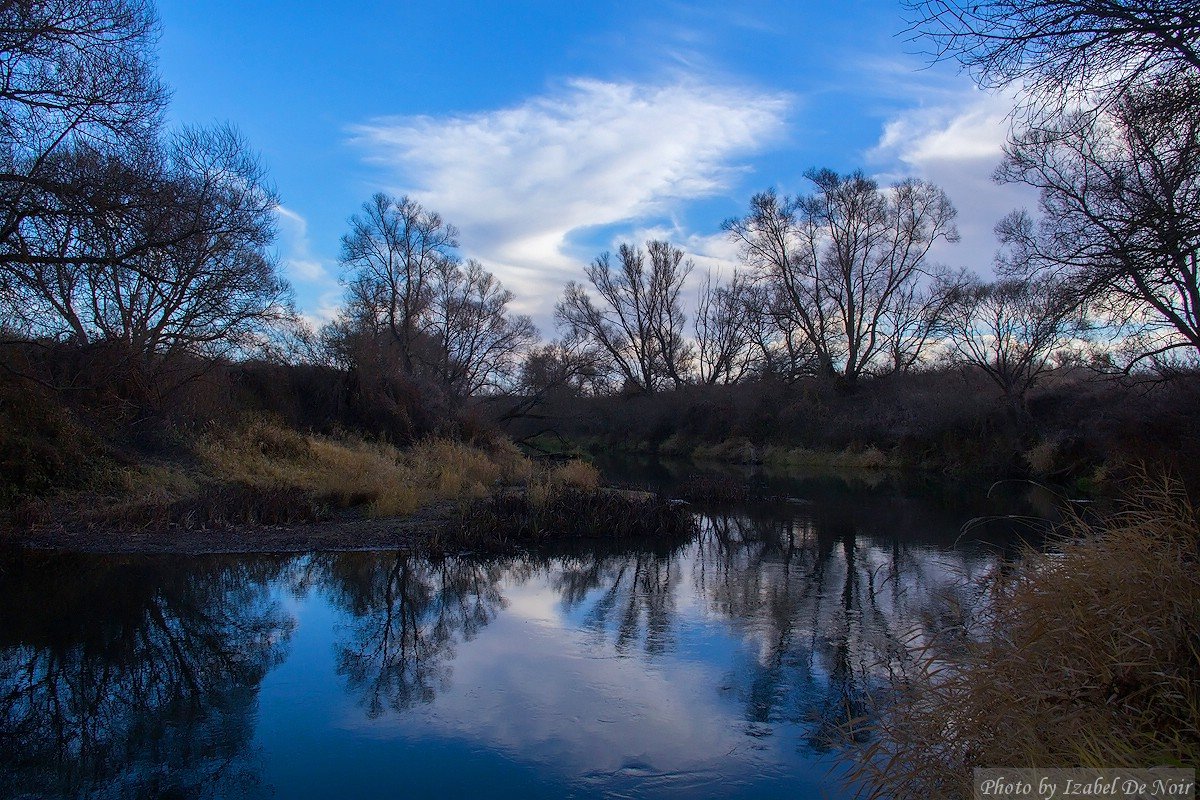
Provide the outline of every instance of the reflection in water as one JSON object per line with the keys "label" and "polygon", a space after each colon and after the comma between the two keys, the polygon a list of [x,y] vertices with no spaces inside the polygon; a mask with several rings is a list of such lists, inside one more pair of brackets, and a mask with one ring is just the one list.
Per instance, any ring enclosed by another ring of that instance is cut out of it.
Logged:
{"label": "reflection in water", "polygon": [[615,651],[623,657],[639,650],[649,658],[671,651],[674,643],[672,628],[675,618],[675,603],[680,577],[678,556],[639,552],[625,557],[598,557],[564,560],[557,568],[549,567],[551,585],[561,592],[563,605],[568,609],[580,605],[589,590],[602,589],[600,595],[588,609],[585,626],[596,642],[603,642],[611,628]]}
{"label": "reflection in water", "polygon": [[293,624],[269,598],[265,583],[280,573],[279,565],[261,559],[173,562],[160,559],[127,559],[31,554],[5,558],[0,595],[0,796],[214,797],[253,793],[258,787],[254,759],[246,748],[253,734],[257,685],[268,670],[282,659]]}
{"label": "reflection in water", "polygon": [[[824,753],[837,746],[842,725],[864,713],[911,645],[946,627],[937,598],[1002,560],[1000,547],[963,541],[959,525],[974,514],[882,486],[848,489],[819,483],[775,492],[811,502],[699,508],[700,534],[693,540],[668,547],[432,560],[396,553],[321,554],[287,559],[235,556],[183,559],[24,555],[0,558],[0,796],[227,797],[276,789],[280,796],[393,795],[397,774],[433,793],[577,794],[796,796],[820,789],[838,796]],[[269,674],[294,648],[292,659],[277,681]]]}
{"label": "reflection in water", "polygon": [[434,563],[404,554],[347,553],[317,556],[312,560],[313,579],[327,592],[333,604],[349,613],[348,640],[338,641],[338,674],[345,677],[348,689],[359,697],[370,718],[378,717],[387,708],[400,712],[419,702],[428,703],[449,683],[455,643],[472,639],[478,631],[490,622],[505,602],[497,587],[504,573],[499,564],[454,557]]}
{"label": "reflection in water", "polygon": [[882,671],[902,653],[901,641],[914,615],[906,597],[920,582],[898,541],[886,548],[868,540],[860,541],[854,526],[845,524],[815,525],[812,521],[709,516],[702,535],[696,573],[697,586],[753,647],[752,658],[728,679],[744,702],[746,721],[764,726],[783,721],[804,724],[807,744],[821,750],[837,742],[844,725],[867,712],[869,697]]}

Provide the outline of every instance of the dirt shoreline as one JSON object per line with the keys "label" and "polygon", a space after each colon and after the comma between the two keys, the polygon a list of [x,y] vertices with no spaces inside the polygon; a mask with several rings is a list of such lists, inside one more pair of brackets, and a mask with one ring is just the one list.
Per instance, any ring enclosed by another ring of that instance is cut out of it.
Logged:
{"label": "dirt shoreline", "polygon": [[[0,547],[67,553],[156,554],[289,553],[403,550],[428,555],[473,552],[504,552],[551,544],[556,540],[592,540],[635,539],[690,530],[683,501],[662,499],[646,492],[603,487],[587,491],[571,490],[535,513],[523,491],[511,490],[494,494],[487,503],[467,511],[460,501],[444,501],[403,516],[369,517],[363,509],[344,510],[330,520],[276,524],[232,523],[203,527],[176,525],[121,526],[68,518],[24,527],[0,526]],[[534,516],[540,517],[531,536],[528,528]]]}
{"label": "dirt shoreline", "polygon": [[390,550],[428,550],[432,535],[453,522],[444,508],[423,510],[410,516],[383,518],[358,517],[318,522],[281,525],[242,524],[208,528],[187,528],[181,527],[128,529],[76,526],[62,524],[17,531],[10,530],[0,534],[0,544],[25,549],[62,552],[132,554],[306,553],[311,552]]}

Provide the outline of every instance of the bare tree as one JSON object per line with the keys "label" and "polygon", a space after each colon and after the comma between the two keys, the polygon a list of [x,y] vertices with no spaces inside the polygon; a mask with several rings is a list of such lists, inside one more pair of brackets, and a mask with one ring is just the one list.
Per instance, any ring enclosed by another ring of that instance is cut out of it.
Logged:
{"label": "bare tree", "polygon": [[394,198],[378,192],[362,206],[362,214],[351,217],[349,232],[343,236],[341,260],[352,300],[371,312],[399,344],[405,370],[411,374],[414,369],[416,343],[429,307],[433,281],[438,271],[447,260],[453,258],[458,232],[435,212],[426,210],[417,202],[405,196]]}
{"label": "bare tree", "polygon": [[910,282],[900,289],[884,314],[883,326],[889,333],[887,340],[887,359],[890,371],[898,373],[907,371],[925,362],[938,338],[945,333],[945,323],[949,307],[955,300],[966,279],[964,274],[937,270],[932,274],[931,279],[923,282]]}
{"label": "bare tree", "polygon": [[184,129],[153,159],[142,153],[133,162],[80,145],[54,154],[46,160],[42,173],[71,191],[39,188],[28,195],[42,210],[25,217],[10,238],[0,269],[5,275],[3,294],[28,335],[70,340],[76,345],[101,345],[118,358],[126,379],[140,385],[144,400],[169,389],[155,380],[159,369],[175,363],[174,355],[213,356],[240,351],[261,342],[267,326],[290,315],[290,289],[264,251],[273,240],[276,196],[266,182],[264,169],[236,132],[228,128]]}
{"label": "bare tree", "polygon": [[[537,331],[529,317],[510,313],[513,294],[477,261],[460,262],[455,253],[458,231],[435,213],[407,197],[393,198],[379,192],[350,221],[351,230],[342,239],[342,258],[348,300],[342,318],[326,338],[342,360],[365,369],[368,355],[372,371],[393,371],[397,376],[438,387],[453,403],[514,382],[522,353],[537,340]],[[384,347],[377,336],[387,336],[392,344]]]}
{"label": "bare tree", "polygon": [[700,288],[694,322],[698,376],[702,383],[713,384],[720,383],[729,384],[738,382],[751,373],[756,361],[752,330],[761,314],[753,312],[748,305],[750,278],[744,274],[735,271],[728,284],[722,284],[709,272]]}
{"label": "bare tree", "polygon": [[1077,307],[1063,287],[1052,279],[1044,277],[1026,281],[1013,279],[988,284],[974,279],[958,288],[954,302],[947,309],[946,323],[951,351],[957,359],[980,369],[1000,388],[1012,408],[1023,408],[1027,391],[1055,367],[1054,354],[1069,345],[1081,330]]}
{"label": "bare tree", "polygon": [[954,0],[907,0],[913,37],[930,43],[933,60],[953,59],[959,62],[983,87],[998,88],[1016,84],[1023,92],[1028,110],[1037,118],[1049,118],[1080,102],[1100,108],[1146,82],[1200,71],[1200,10],[1195,3],[1172,0],[984,0],[980,2],[958,2]]}
{"label": "bare tree", "polygon": [[842,177],[826,169],[807,173],[817,191],[811,196],[781,198],[771,191],[754,196],[748,216],[727,221],[723,226],[740,246],[743,260],[771,283],[780,302],[778,311],[800,330],[814,351],[819,370],[852,386],[903,334],[887,324],[903,320],[898,304],[913,299],[912,286],[933,277],[928,255],[937,240],[957,241],[956,212],[943,190],[925,181],[908,179],[884,191],[860,172]]}
{"label": "bare tree", "polygon": [[683,252],[664,241],[649,241],[645,250],[625,243],[619,249],[620,266],[614,270],[609,253],[602,254],[585,270],[588,280],[600,295],[601,305],[595,304],[582,286],[574,282],[568,284],[556,309],[556,318],[569,337],[590,342],[605,355],[611,366],[628,384],[646,392],[653,392],[668,383],[676,387],[683,384],[692,350],[682,334],[685,321],[679,297],[684,282],[693,267],[692,261],[684,261]]}
{"label": "bare tree", "polygon": [[436,344],[434,366],[438,379],[454,396],[462,398],[509,386],[515,380],[521,356],[538,338],[537,330],[529,316],[509,314],[508,307],[515,296],[477,261],[470,260],[463,267],[447,259],[438,270],[431,303],[429,333]]}
{"label": "bare tree", "polygon": [[1024,213],[1013,214],[998,228],[1005,240],[1028,254],[1007,267],[1010,272],[1024,275],[1041,270],[1059,277],[1079,304],[1087,306],[1100,322],[1107,322],[1131,350],[1126,367],[1178,358],[1195,360],[1200,354],[1200,115],[1200,109],[1173,86],[1159,86],[1129,94],[1104,116],[1077,114],[1021,136],[1010,145],[998,174],[1001,179],[1026,183],[1041,190],[1040,219],[1036,226]]}
{"label": "bare tree", "polygon": [[781,293],[778,286],[762,280],[747,284],[744,308],[746,314],[747,330],[754,354],[756,375],[792,383],[804,377],[820,373],[820,364],[814,347],[791,311],[790,300]]}
{"label": "bare tree", "polygon": [[140,0],[6,0],[0,3],[0,148],[0,248],[11,250],[11,240],[26,217],[37,214],[41,207],[29,197],[33,192],[65,194],[72,190],[55,179],[54,155],[79,146],[110,154],[154,149],[167,94],[153,68],[157,24],[151,3]]}
{"label": "bare tree", "polygon": [[554,342],[530,349],[522,363],[519,390],[540,402],[545,394],[558,391],[574,395],[601,394],[607,388],[600,365],[601,356],[590,344],[576,340]]}

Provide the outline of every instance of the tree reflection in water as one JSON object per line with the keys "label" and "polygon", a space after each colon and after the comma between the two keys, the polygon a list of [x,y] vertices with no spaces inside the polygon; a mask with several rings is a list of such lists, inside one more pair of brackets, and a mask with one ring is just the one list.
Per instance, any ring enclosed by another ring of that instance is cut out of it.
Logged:
{"label": "tree reflection in water", "polygon": [[846,724],[869,713],[873,694],[885,689],[887,675],[900,665],[914,642],[927,635],[925,622],[940,604],[940,598],[976,569],[988,569],[994,560],[931,546],[929,532],[920,528],[931,520],[906,519],[899,508],[876,509],[827,506],[806,512],[763,516],[712,513],[703,517],[694,570],[698,593],[708,598],[711,611],[728,618],[733,629],[756,651],[752,661],[736,669],[726,679],[745,704],[745,718],[755,733],[769,732],[773,722],[801,723],[805,728],[807,746],[822,751],[844,740]]}
{"label": "tree reflection in water", "polygon": [[[340,621],[334,630],[312,630],[335,654],[336,677],[304,684],[331,708],[345,688],[371,719],[433,701],[450,687],[455,655],[504,611],[509,595],[524,613],[546,614],[555,597],[564,613],[547,625],[521,629],[536,656],[494,644],[463,669],[501,693],[506,679],[531,681],[520,689],[532,699],[529,726],[487,719],[471,698],[449,697],[442,716],[455,731],[493,735],[519,755],[543,752],[554,743],[594,742],[619,751],[624,737],[592,737],[569,703],[595,717],[595,703],[638,713],[667,708],[671,699],[697,698],[718,730],[705,740],[725,745],[730,726],[751,737],[773,735],[806,751],[830,748],[841,725],[866,711],[891,669],[902,665],[912,630],[927,638],[953,620],[939,616],[934,598],[972,572],[996,565],[997,554],[962,548],[956,540],[963,514],[882,494],[873,501],[826,498],[809,505],[766,505],[702,510],[699,535],[691,541],[493,558],[464,557],[433,560],[391,553],[322,554],[293,559],[246,556],[181,559],[18,554],[0,559],[0,796],[224,797],[259,793],[264,756],[252,747],[261,679],[286,653],[295,623],[274,598],[281,588],[332,607]],[[695,718],[667,714],[659,727],[695,726]],[[497,651],[513,661],[500,671],[486,660]],[[612,666],[580,660],[616,654]],[[642,682],[639,661],[653,674]]]}
{"label": "tree reflection in water", "polygon": [[990,568],[997,560],[990,554],[953,549],[956,530],[891,498],[879,504],[808,507],[759,507],[754,514],[710,511],[702,515],[698,539],[659,549],[580,550],[568,555],[526,555],[501,559],[455,558],[432,561],[407,555],[359,553],[317,556],[309,561],[309,577],[347,617],[335,645],[338,673],[370,718],[432,702],[450,686],[456,647],[473,639],[507,604],[503,593],[513,586],[544,581],[566,611],[579,610],[580,626],[593,647],[613,650],[617,656],[661,660],[678,654],[684,634],[680,607],[695,615],[697,604],[739,642],[742,655],[721,683],[741,704],[746,733],[762,737],[780,722],[801,727],[807,748],[825,750],[842,740],[844,724],[868,712],[873,695],[905,657],[914,631],[922,637],[939,626],[931,621],[942,596],[975,570]]}
{"label": "tree reflection in water", "polygon": [[259,558],[220,559],[124,558],[30,553],[5,557],[0,577],[0,792],[4,796],[219,797],[256,794],[260,789],[255,754],[250,752],[258,687],[267,670],[283,659],[294,624],[273,599],[267,584],[285,568],[280,560]]}
{"label": "tree reflection in water", "polygon": [[551,575],[551,584],[560,594],[564,606],[569,609],[578,606],[593,589],[604,588],[599,597],[588,609],[583,625],[597,643],[603,642],[611,628],[616,653],[621,656],[633,655],[638,647],[646,657],[661,656],[675,647],[676,602],[682,573],[678,553],[637,552],[619,556],[607,556],[596,553],[562,559]]}
{"label": "tree reflection in water", "polygon": [[386,709],[401,712],[418,703],[430,703],[449,683],[456,642],[471,640],[506,605],[498,586],[505,573],[503,562],[451,557],[435,562],[404,554],[342,553],[314,557],[309,568],[334,605],[349,613],[350,621],[337,645],[337,673],[345,678],[348,690],[357,695],[369,718],[379,717]]}
{"label": "tree reflection in water", "polygon": [[[869,712],[873,694],[885,688],[887,674],[901,664],[911,644],[939,626],[930,620],[963,579],[996,563],[995,555],[956,549],[957,525],[929,510],[929,504],[891,497],[863,503],[828,502],[806,507],[759,505],[751,515],[743,509],[701,513],[701,535],[690,545],[670,553],[574,556],[547,566],[550,582],[566,609],[584,607],[583,623],[597,645],[610,640],[618,655],[660,656],[673,650],[680,636],[677,608],[680,596],[689,592],[706,605],[707,613],[722,620],[748,653],[722,681],[743,706],[747,733],[767,736],[776,722],[801,725],[808,748],[825,750],[844,740],[845,724]],[[684,585],[691,569],[691,586]]]}

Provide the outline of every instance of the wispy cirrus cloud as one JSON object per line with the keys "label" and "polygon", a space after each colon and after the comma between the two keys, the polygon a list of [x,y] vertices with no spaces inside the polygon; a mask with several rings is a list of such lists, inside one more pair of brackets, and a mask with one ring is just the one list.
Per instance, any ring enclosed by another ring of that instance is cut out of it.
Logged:
{"label": "wispy cirrus cloud", "polygon": [[353,141],[365,149],[371,162],[385,169],[396,186],[442,214],[461,229],[465,252],[484,261],[509,285],[544,328],[563,283],[579,277],[582,259],[572,252],[571,238],[591,228],[621,224],[653,224],[689,201],[719,193],[742,173],[737,158],[756,152],[781,135],[792,100],[788,95],[692,81],[653,85],[581,79],[567,82],[561,89],[503,109],[442,117],[424,116],[383,117],[352,128]]}
{"label": "wispy cirrus cloud", "polygon": [[341,296],[341,288],[333,267],[312,253],[307,220],[299,213],[282,205],[276,205],[275,210],[279,225],[278,251],[280,261],[288,278],[296,292],[300,305],[306,311],[303,315],[310,324],[317,327],[331,320],[337,315]]}

